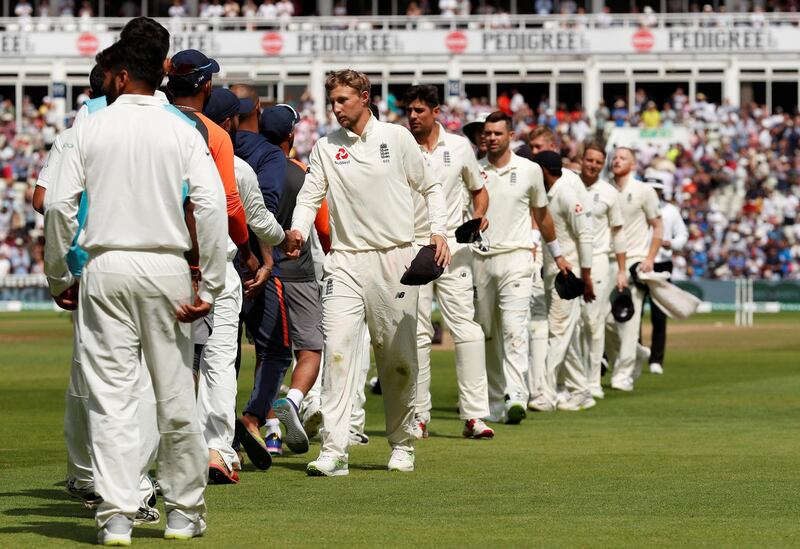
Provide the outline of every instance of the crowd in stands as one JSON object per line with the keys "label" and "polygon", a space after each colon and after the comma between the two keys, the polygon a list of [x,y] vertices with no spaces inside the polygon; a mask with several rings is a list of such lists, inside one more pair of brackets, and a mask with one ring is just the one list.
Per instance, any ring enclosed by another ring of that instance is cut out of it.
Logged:
{"label": "crowd in stands", "polygon": [[[181,17],[198,17],[211,20],[226,17],[244,17],[269,21],[287,20],[294,16],[315,16],[317,12],[303,12],[300,2],[289,0],[203,0],[190,6],[182,0],[173,0],[171,5],[160,3],[158,16]],[[761,27],[766,23],[765,12],[798,12],[798,0],[739,1],[732,11],[722,4],[715,8],[712,4],[700,4],[683,0],[668,0],[665,5],[668,13],[703,14],[703,26],[725,26],[734,24],[728,13],[750,13],[750,24]],[[498,18],[494,26],[511,26],[507,2],[500,0],[409,0],[399,3],[399,9],[409,17],[436,15],[447,17],[475,15],[490,15]],[[83,19],[95,17],[96,3],[90,0],[53,0],[52,4],[47,0],[42,0],[34,6],[29,0],[20,0],[14,7],[13,14],[22,19],[59,17],[66,18],[78,17]],[[585,27],[590,4],[571,0],[534,0],[529,4],[517,5],[518,12],[544,15],[570,16],[569,27]],[[125,17],[141,16],[141,2],[121,0],[106,4],[106,15]],[[628,12],[639,16],[640,26],[652,27],[657,24],[658,3],[640,9],[634,2]],[[333,16],[370,15],[370,13],[349,13],[346,0],[335,0],[332,11]],[[612,11],[606,5],[598,14],[598,26],[612,26]]]}
{"label": "crowd in stands", "polygon": [[[465,123],[500,108],[512,116],[520,145],[537,125],[548,125],[560,136],[562,154],[567,164],[577,165],[584,143],[593,139],[607,139],[615,127],[688,128],[689,142],[643,142],[637,152],[641,176],[652,166],[672,174],[674,181],[670,194],[682,211],[691,233],[687,247],[675,258],[675,279],[731,279],[741,277],[775,280],[800,277],[800,115],[776,109],[774,113],[755,103],[736,107],[726,102],[713,104],[700,92],[692,99],[679,87],[659,109],[643,89],[637,90],[633,104],[628,106],[625,99],[617,99],[609,106],[602,103],[592,113],[578,106],[570,109],[563,103],[553,107],[545,96],[539,102],[530,102],[517,90],[501,93],[495,106],[485,97],[463,98],[442,108],[441,121],[449,131],[459,132]],[[38,108],[27,97],[22,104],[22,128],[16,128],[14,104],[9,100],[0,102],[0,165],[3,179],[0,215],[0,275],[42,272],[41,218],[31,208],[32,189],[39,170],[56,135],[54,113],[47,98]],[[296,128],[295,155],[306,160],[315,142],[337,124],[329,112],[328,122],[319,125],[314,115],[312,98],[306,93],[296,105],[303,118]],[[382,119],[401,124],[407,123],[401,102],[393,95],[373,98]]]}

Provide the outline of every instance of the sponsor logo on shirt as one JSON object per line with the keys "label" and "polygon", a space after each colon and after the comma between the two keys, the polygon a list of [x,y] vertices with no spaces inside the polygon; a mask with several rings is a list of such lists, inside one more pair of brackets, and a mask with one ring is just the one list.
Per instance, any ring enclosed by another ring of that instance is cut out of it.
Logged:
{"label": "sponsor logo on shirt", "polygon": [[335,155],[335,164],[349,164],[349,154],[344,147],[340,147]]}
{"label": "sponsor logo on shirt", "polygon": [[488,176],[486,172],[482,170],[481,169],[480,174],[481,176],[484,181],[488,181]]}
{"label": "sponsor logo on shirt", "polygon": [[584,211],[583,207],[581,203],[576,203],[575,208],[575,213],[579,215],[583,213]]}
{"label": "sponsor logo on shirt", "polygon": [[448,167],[451,166],[451,155],[449,150],[445,150],[443,153],[443,162],[444,166]]}
{"label": "sponsor logo on shirt", "polygon": [[390,161],[390,155],[388,145],[385,143],[381,143],[379,148],[379,152],[381,160],[387,165]]}

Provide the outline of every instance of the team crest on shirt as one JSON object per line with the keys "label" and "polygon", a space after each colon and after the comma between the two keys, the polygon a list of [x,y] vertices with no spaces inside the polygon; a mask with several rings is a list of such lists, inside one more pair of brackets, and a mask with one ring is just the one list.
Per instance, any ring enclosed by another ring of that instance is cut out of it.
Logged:
{"label": "team crest on shirt", "polygon": [[385,143],[381,143],[379,148],[379,152],[381,160],[386,164],[390,162],[390,155],[388,145]]}
{"label": "team crest on shirt", "polygon": [[445,150],[443,153],[443,162],[444,166],[449,167],[451,166],[451,155],[449,150]]}
{"label": "team crest on shirt", "polygon": [[344,147],[340,147],[335,155],[335,163],[340,165],[349,163],[349,154]]}
{"label": "team crest on shirt", "polygon": [[593,199],[593,200],[595,204],[599,202],[600,196],[599,198],[599,194],[594,194]]}
{"label": "team crest on shirt", "polygon": [[516,172],[512,172],[510,175],[510,185],[514,186],[517,182],[517,176]]}
{"label": "team crest on shirt", "polygon": [[633,194],[629,193],[627,195],[627,201],[629,204],[632,203],[632,195]]}

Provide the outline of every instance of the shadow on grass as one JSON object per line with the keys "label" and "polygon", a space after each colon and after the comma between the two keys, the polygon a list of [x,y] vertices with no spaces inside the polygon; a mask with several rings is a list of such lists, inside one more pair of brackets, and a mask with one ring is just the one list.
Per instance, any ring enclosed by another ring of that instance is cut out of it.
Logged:
{"label": "shadow on grass", "polygon": [[278,459],[278,460],[273,461],[272,468],[279,468],[305,472],[306,471],[307,463],[304,461],[290,461],[282,460]]}

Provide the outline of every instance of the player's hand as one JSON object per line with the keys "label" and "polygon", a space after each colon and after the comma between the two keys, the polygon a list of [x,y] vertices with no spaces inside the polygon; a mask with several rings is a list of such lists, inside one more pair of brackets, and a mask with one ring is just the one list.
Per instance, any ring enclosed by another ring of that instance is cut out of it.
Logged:
{"label": "player's hand", "polygon": [[582,276],[584,284],[584,289],[583,298],[586,303],[590,303],[596,299],[593,286],[593,282],[590,276],[586,276]]}
{"label": "player's hand", "polygon": [[481,222],[479,226],[479,231],[483,232],[484,231],[489,227],[489,222],[488,217],[484,216],[481,218]]}
{"label": "player's hand", "polygon": [[59,295],[53,297],[57,305],[64,310],[73,311],[78,308],[79,290],[79,282],[76,282],[74,285],[66,289]]}
{"label": "player's hand", "polygon": [[661,247],[665,249],[670,250],[672,249],[671,242],[670,240],[662,240]]}
{"label": "player's hand", "polygon": [[535,261],[538,248],[538,245],[534,244],[532,248],[531,247],[531,251]]}
{"label": "player's hand", "polygon": [[654,264],[653,260],[649,259],[644,259],[639,265],[639,270],[643,273],[647,273],[653,271],[654,265]]}
{"label": "player's hand", "polygon": [[244,294],[247,299],[252,300],[263,292],[265,287],[271,276],[272,272],[272,266],[264,264],[258,270],[253,278],[248,280],[243,283],[244,289]]}
{"label": "player's hand", "polygon": [[431,244],[435,245],[435,260],[438,265],[442,267],[446,267],[450,264],[451,256],[447,242],[441,235],[432,235],[430,242]]}
{"label": "player's hand", "polygon": [[626,271],[618,271],[616,277],[616,286],[618,291],[622,291],[628,287],[628,279]]}
{"label": "player's hand", "polygon": [[208,315],[212,309],[212,305],[204,301],[198,297],[195,297],[195,301],[194,305],[186,304],[181,305],[176,314],[176,317],[180,322],[189,323],[193,322],[198,319]]}
{"label": "player's hand", "polygon": [[566,259],[563,255],[562,256],[558,256],[555,260],[557,266],[560,271],[566,276],[567,273],[572,270],[572,266]]}
{"label": "player's hand", "polygon": [[299,259],[300,252],[305,243],[302,234],[297,229],[291,229],[285,232],[285,238],[281,246],[282,249],[287,257],[294,260]]}

